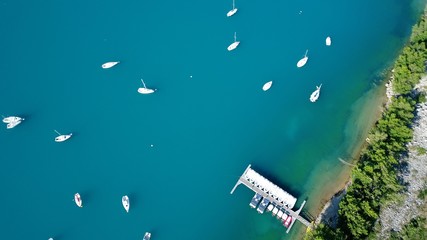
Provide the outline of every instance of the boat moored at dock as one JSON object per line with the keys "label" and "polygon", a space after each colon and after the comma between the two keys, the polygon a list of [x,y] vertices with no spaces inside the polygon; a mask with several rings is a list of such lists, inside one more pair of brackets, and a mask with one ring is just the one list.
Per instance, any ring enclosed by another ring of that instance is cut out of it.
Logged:
{"label": "boat moored at dock", "polygon": [[265,210],[270,202],[267,198],[264,198],[260,204],[259,205],[257,209],[258,213],[262,214],[262,212],[263,214]]}
{"label": "boat moored at dock", "polygon": [[252,199],[249,205],[250,205],[251,208],[256,208],[262,198],[262,196],[260,194],[256,193]]}

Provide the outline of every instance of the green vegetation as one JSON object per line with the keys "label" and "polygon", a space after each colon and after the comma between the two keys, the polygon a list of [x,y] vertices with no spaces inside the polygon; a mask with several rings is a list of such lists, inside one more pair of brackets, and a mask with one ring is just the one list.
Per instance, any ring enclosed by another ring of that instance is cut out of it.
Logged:
{"label": "green vegetation", "polygon": [[427,189],[424,189],[420,191],[418,195],[418,198],[422,199],[423,201],[427,195]]}
{"label": "green vegetation", "polygon": [[427,239],[427,227],[426,229],[427,222],[425,218],[417,217],[418,218],[411,219],[411,221],[406,225],[404,227],[401,232],[393,232],[391,235],[390,239],[393,240],[404,240]]}
{"label": "green vegetation", "polygon": [[413,132],[410,127],[413,120],[417,97],[410,94],[415,86],[426,71],[427,49],[427,32],[426,13],[413,28],[413,32],[409,42],[397,60],[394,67],[393,82],[394,90],[398,97],[393,98],[389,108],[384,112],[382,117],[371,131],[369,137],[371,141],[361,155],[360,160],[352,173],[353,183],[349,188],[347,194],[341,202],[339,212],[341,223],[341,230],[349,237],[355,239],[365,239],[372,230],[382,205],[393,198],[402,188],[397,179],[397,160],[402,153],[407,151],[406,145],[413,137]]}
{"label": "green vegetation", "polygon": [[425,155],[427,152],[427,150],[425,148],[421,147],[417,146],[419,147],[416,147],[417,154],[420,156],[421,155]]}
{"label": "green vegetation", "polygon": [[[352,185],[348,188],[347,193],[340,203],[339,216],[340,221],[337,229],[333,230],[328,227],[321,225],[307,235],[306,239],[360,239],[371,238],[374,225],[379,216],[381,206],[395,198],[403,188],[397,180],[397,160],[402,153],[407,152],[406,144],[413,138],[413,132],[411,126],[414,116],[416,102],[424,97],[413,96],[412,91],[426,71],[427,55],[427,10],[421,19],[413,28],[412,34],[408,43],[395,63],[393,75],[393,83],[394,91],[397,97],[393,97],[391,103],[369,134],[369,143],[362,152],[358,163],[352,172]],[[405,232],[393,239],[427,239],[425,238],[407,238],[414,236],[421,236],[425,231],[417,230],[421,220],[415,220],[405,228]]]}

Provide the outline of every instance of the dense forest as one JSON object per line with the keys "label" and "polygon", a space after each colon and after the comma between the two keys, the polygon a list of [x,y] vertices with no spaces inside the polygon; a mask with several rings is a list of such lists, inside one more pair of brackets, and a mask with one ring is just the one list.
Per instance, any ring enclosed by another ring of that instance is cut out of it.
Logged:
{"label": "dense forest", "polygon": [[[399,163],[398,159],[408,150],[406,146],[413,136],[411,126],[413,122],[416,102],[425,101],[425,96],[412,92],[421,77],[426,75],[427,65],[427,10],[413,28],[410,39],[395,62],[392,73],[392,81],[394,96],[390,104],[383,112],[382,116],[371,130],[368,137],[368,143],[361,153],[357,165],[352,171],[352,183],[340,203],[339,216],[339,225],[337,229],[332,229],[322,223],[306,235],[306,239],[364,239],[372,237],[374,226],[379,216],[381,206],[397,197],[399,193],[403,191],[403,187],[398,180]],[[409,239],[403,237],[412,234],[425,234],[425,230],[416,229],[420,224],[424,227],[425,219],[414,219],[406,227],[402,236],[398,234],[392,235],[392,239]],[[421,153],[425,153],[425,149],[420,149]],[[417,232],[424,231],[424,233]]]}

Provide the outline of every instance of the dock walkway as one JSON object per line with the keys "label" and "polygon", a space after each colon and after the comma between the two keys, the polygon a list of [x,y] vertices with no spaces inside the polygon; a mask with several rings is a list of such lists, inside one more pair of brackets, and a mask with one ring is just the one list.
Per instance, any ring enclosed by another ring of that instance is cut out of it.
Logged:
{"label": "dock walkway", "polygon": [[293,211],[292,209],[296,201],[296,199],[292,196],[260,175],[252,169],[250,164],[246,169],[244,173],[242,174],[230,193],[231,195],[239,185],[243,184],[256,193],[260,194],[262,197],[267,199],[276,206],[286,210],[287,214],[293,217],[292,221],[289,227],[286,232],[288,233],[295,222],[296,219],[309,228],[311,228],[310,222],[301,216],[299,215],[306,202],[305,200],[297,211]]}

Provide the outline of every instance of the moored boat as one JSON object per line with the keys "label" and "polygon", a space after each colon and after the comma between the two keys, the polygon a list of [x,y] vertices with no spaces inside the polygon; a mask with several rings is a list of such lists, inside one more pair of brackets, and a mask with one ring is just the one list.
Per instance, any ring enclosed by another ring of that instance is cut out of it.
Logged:
{"label": "moored boat", "polygon": [[330,46],[331,44],[331,38],[328,36],[325,41],[326,46]]}
{"label": "moored boat", "polygon": [[119,63],[121,62],[118,61],[116,62],[107,62],[101,65],[101,66],[103,69],[107,69],[112,67],[118,64]]}
{"label": "moored boat", "polygon": [[233,1],[233,5],[232,9],[228,12],[227,13],[227,17],[229,17],[233,15],[237,12],[238,9],[235,7],[235,3],[234,0]]}
{"label": "moored boat", "polygon": [[287,228],[289,227],[292,221],[292,216],[289,215],[286,219],[287,220],[283,221],[283,225]]}
{"label": "moored boat", "polygon": [[59,136],[55,138],[55,142],[63,142],[69,139],[70,137],[71,139],[72,133],[63,135],[57,131],[55,130],[54,130]]}
{"label": "moored boat", "polygon": [[310,95],[310,101],[313,102],[317,101],[317,99],[318,99],[320,95],[320,91],[322,84],[320,86],[316,86],[317,89]]}
{"label": "moored boat", "polygon": [[74,196],[74,200],[77,206],[79,207],[83,207],[82,205],[82,201],[79,193],[76,193]]}
{"label": "moored boat", "polygon": [[11,116],[7,117],[3,117],[3,122],[5,123],[9,123],[24,120],[20,117],[14,116]]}
{"label": "moored boat", "polygon": [[231,51],[237,48],[237,47],[240,43],[240,41],[237,41],[236,35],[236,31],[234,34],[234,42],[227,47],[227,50],[230,51]]}
{"label": "moored boat", "polygon": [[151,233],[150,232],[146,232],[143,238],[143,240],[150,240],[151,236]]}
{"label": "moored boat", "polygon": [[252,199],[249,205],[250,205],[251,208],[256,208],[260,201],[262,197],[263,196],[257,193],[256,192]]}
{"label": "moored boat", "polygon": [[307,57],[308,50],[306,50],[306,52],[303,58],[301,59],[297,62],[297,66],[298,68],[302,67],[306,64],[308,60],[308,55]]}
{"label": "moored boat", "polygon": [[151,89],[146,87],[145,82],[144,83],[143,79],[141,79],[143,86],[143,87],[138,88],[138,93],[143,94],[150,94],[155,92],[157,90],[155,89]]}
{"label": "moored boat", "polygon": [[130,204],[129,199],[127,195],[126,195],[122,197],[122,204],[123,206],[127,213],[128,211],[129,213]]}
{"label": "moored boat", "polygon": [[21,123],[23,121],[19,120],[18,121],[14,121],[7,124],[7,129],[10,129],[15,127]]}
{"label": "moored boat", "polygon": [[262,88],[264,90],[262,91],[266,91],[270,89],[272,85],[272,81],[268,81],[270,82],[265,83]]}

